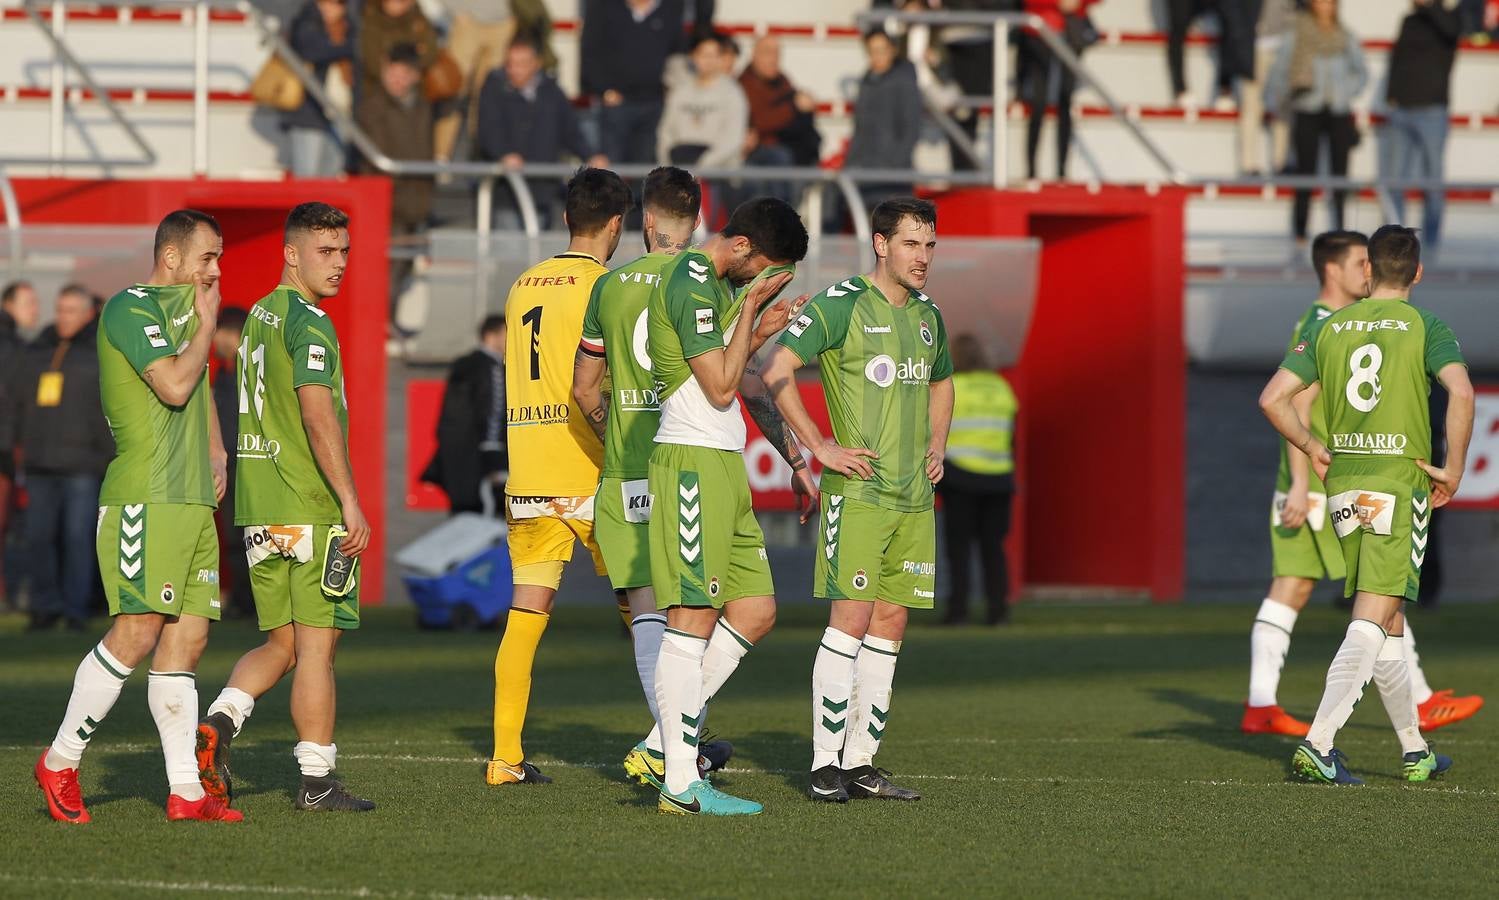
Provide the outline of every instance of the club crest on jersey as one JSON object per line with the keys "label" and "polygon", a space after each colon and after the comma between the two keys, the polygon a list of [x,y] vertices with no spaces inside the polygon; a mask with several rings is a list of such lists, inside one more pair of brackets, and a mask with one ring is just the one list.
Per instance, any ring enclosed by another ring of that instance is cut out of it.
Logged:
{"label": "club crest on jersey", "polygon": [[805,329],[813,324],[813,320],[808,315],[804,314],[797,318],[790,327],[789,330],[793,336],[800,337],[804,334]]}
{"label": "club crest on jersey", "polygon": [[929,325],[924,319],[920,325],[919,333],[922,340],[929,347],[933,345],[934,339]]}
{"label": "club crest on jersey", "polygon": [[868,584],[867,572],[863,569],[857,570],[852,579],[852,586],[857,590],[863,590],[867,588]]}
{"label": "club crest on jersey", "polygon": [[175,596],[172,584],[168,582],[163,585],[160,595],[161,602],[168,605],[174,602]]}
{"label": "club crest on jersey", "polygon": [[721,591],[719,579],[715,576],[710,579],[708,586],[708,592],[711,597],[717,597]]}
{"label": "club crest on jersey", "polygon": [[710,308],[698,308],[696,311],[696,334],[705,334],[709,333],[713,330],[714,322],[714,311]]}

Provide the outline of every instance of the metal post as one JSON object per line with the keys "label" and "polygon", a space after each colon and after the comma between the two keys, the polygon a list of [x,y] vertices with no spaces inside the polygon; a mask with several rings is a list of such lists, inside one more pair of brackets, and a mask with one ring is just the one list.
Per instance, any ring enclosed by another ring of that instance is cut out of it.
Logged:
{"label": "metal post", "polygon": [[494,175],[480,177],[477,199],[476,245],[474,296],[474,324],[480,323],[487,313],[489,273],[492,237]]}
{"label": "metal post", "polygon": [[[65,155],[64,136],[64,118],[66,98],[66,69],[60,48],[66,25],[66,6],[64,0],[53,0],[51,11],[51,32],[56,38],[50,76],[51,84],[49,134],[49,157],[55,161]],[[49,168],[52,175],[62,174],[62,166],[55,163]]]}
{"label": "metal post", "polygon": [[204,0],[200,0],[192,9],[194,20],[194,102],[193,125],[193,173],[200,176],[207,174],[209,140],[207,119],[208,115],[208,102],[209,6]]}
{"label": "metal post", "polygon": [[23,250],[22,222],[19,202],[12,183],[6,172],[0,166],[0,204],[5,214],[8,238],[8,278],[14,281],[21,273]]}
{"label": "metal post", "polygon": [[993,22],[993,109],[991,117],[991,141],[992,185],[997,189],[1003,188],[1008,182],[1008,108],[1009,101],[1008,60],[1009,24],[1007,20],[1000,18]]}

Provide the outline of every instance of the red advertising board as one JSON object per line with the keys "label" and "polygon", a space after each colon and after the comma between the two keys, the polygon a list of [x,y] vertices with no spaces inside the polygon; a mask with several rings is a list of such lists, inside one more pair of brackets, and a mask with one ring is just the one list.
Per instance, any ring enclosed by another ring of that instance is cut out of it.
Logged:
{"label": "red advertising board", "polygon": [[[745,463],[755,508],[759,510],[791,510],[796,508],[795,497],[791,489],[791,469],[776,449],[745,412],[748,436],[745,452]],[[800,381],[798,386],[804,405],[823,435],[831,435],[831,427],[824,395],[820,383],[816,381]],[[814,478],[820,477],[821,465],[804,447],[803,452],[808,458]]]}
{"label": "red advertising board", "polygon": [[1474,426],[1467,459],[1466,471],[1458,493],[1450,505],[1455,508],[1499,509],[1499,386],[1476,386]]}

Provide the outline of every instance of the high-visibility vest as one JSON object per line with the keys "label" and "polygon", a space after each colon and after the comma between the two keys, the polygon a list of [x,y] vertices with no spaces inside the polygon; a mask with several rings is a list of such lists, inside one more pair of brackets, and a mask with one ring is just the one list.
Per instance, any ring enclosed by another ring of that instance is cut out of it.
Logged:
{"label": "high-visibility vest", "polygon": [[997,373],[985,371],[967,371],[953,374],[955,401],[947,448],[946,461],[974,474],[1001,475],[1013,472],[1012,434],[1018,403],[1010,384]]}

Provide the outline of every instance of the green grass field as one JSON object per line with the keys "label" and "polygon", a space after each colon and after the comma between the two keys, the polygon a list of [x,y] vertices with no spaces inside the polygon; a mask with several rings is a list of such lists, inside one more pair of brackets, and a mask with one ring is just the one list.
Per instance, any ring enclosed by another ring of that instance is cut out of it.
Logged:
{"label": "green grass field", "polygon": [[[412,631],[406,613],[379,611],[341,648],[339,766],[349,783],[381,806],[363,817],[296,814],[290,800],[296,781],[285,685],[264,699],[234,750],[242,826],[166,823],[161,755],[138,671],[84,761],[83,782],[95,824],[76,828],[49,821],[29,772],[65,704],[73,668],[90,641],[71,635],[25,636],[17,617],[0,620],[0,848],[0,896],[181,896],[214,893],[387,897],[518,895],[557,897],[800,896],[1490,896],[1499,843],[1499,709],[1434,735],[1457,764],[1446,780],[1418,786],[1397,781],[1399,750],[1372,688],[1339,741],[1367,787],[1336,790],[1287,782],[1290,739],[1245,737],[1238,732],[1252,607],[1024,608],[1008,631],[913,627],[901,658],[890,725],[879,762],[926,795],[919,804],[816,805],[802,798],[809,743],[809,679],[821,608],[785,607],[778,630],[749,656],[714,708],[710,728],[735,742],[739,753],[720,784],[766,804],[765,815],[734,821],[659,816],[652,793],[624,782],[617,763],[647,725],[630,655],[611,608],[563,608],[541,646],[527,738],[529,756],[557,781],[549,787],[488,789],[481,779],[488,748],[494,634],[434,634]],[[1426,667],[1435,687],[1492,690],[1499,609],[1469,605],[1416,620]],[[1282,704],[1309,716],[1346,620],[1324,605],[1303,616],[1282,685]],[[243,622],[218,626],[199,673],[204,708],[256,634]]]}

